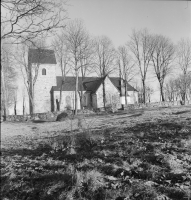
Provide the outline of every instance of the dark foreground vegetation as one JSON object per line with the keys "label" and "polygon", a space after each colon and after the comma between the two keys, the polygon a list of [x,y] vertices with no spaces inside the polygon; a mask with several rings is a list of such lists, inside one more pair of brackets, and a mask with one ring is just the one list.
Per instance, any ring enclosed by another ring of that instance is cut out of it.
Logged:
{"label": "dark foreground vegetation", "polygon": [[118,125],[112,126],[87,129],[80,128],[77,130],[65,132],[61,131],[54,137],[49,137],[42,139],[30,140],[18,135],[14,139],[7,142],[7,147],[2,149],[1,172],[1,189],[2,199],[7,200],[73,200],[77,199],[92,200],[142,200],[146,199],[151,200],[163,200],[168,199],[179,200],[183,199],[187,200],[191,199],[191,111],[190,107],[184,107],[173,109],[157,109],[134,115],[133,117],[128,117],[122,114],[118,115],[118,119],[124,117],[125,121],[119,121]]}

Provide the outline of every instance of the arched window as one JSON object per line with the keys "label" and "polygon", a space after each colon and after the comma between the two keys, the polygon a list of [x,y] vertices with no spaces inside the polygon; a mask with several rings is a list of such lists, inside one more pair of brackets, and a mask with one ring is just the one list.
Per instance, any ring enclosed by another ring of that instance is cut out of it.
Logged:
{"label": "arched window", "polygon": [[46,69],[44,67],[42,70],[42,75],[46,75]]}

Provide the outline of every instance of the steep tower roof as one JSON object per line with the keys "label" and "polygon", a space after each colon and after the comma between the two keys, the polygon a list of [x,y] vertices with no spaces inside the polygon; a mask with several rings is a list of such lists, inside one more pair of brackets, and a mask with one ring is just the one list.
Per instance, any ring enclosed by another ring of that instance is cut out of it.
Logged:
{"label": "steep tower roof", "polygon": [[33,63],[46,64],[56,64],[56,60],[55,55],[53,50],[44,49],[38,48],[40,49],[32,49],[30,48],[28,53],[28,57],[29,63]]}

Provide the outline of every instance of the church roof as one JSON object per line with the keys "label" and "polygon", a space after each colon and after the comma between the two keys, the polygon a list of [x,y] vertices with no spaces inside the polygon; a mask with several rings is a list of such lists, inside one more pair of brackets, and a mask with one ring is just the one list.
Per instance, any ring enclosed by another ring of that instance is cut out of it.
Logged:
{"label": "church roof", "polygon": [[[66,79],[65,80],[64,82],[63,89],[61,90],[66,91],[75,91],[76,78],[73,76],[68,76],[64,78]],[[89,82],[93,81],[95,84],[94,80],[95,81],[97,80],[101,78],[96,77],[84,77],[84,79],[82,82],[82,77],[78,77],[78,86],[79,90],[86,91],[87,89],[84,85],[85,83],[91,81]],[[57,85],[52,87],[53,90],[56,91],[60,91],[60,88],[62,83],[63,77],[61,76],[57,76],[56,79]],[[82,83],[83,81],[83,84]]]}
{"label": "church roof", "polygon": [[105,78],[106,77],[102,78],[98,78],[94,80],[92,80],[85,82],[84,81],[84,85],[83,83],[84,87],[86,90],[87,91],[94,93],[95,93],[100,86],[103,82]]}
{"label": "church roof", "polygon": [[[120,78],[118,77],[110,77],[110,79],[115,86],[120,90]],[[138,91],[128,83],[127,84],[127,91]]]}
{"label": "church roof", "polygon": [[[106,78],[94,77],[84,77],[84,79],[82,82],[82,77],[78,77],[79,79],[78,86],[79,90],[86,91],[88,91],[92,93],[95,93],[100,86],[103,81]],[[65,80],[62,91],[75,91],[75,87],[76,79],[74,76],[67,76],[65,79]],[[53,86],[52,89],[54,91],[60,91],[60,89],[62,82],[63,79],[62,76],[56,76],[57,86]],[[120,78],[118,77],[109,77],[109,78],[114,85],[114,86],[120,90]],[[132,86],[127,83],[127,91],[136,91],[136,89],[132,87]]]}
{"label": "church roof", "polygon": [[28,58],[30,63],[48,64],[56,64],[56,60],[55,55],[53,50],[43,49],[31,49],[30,47],[28,54]]}

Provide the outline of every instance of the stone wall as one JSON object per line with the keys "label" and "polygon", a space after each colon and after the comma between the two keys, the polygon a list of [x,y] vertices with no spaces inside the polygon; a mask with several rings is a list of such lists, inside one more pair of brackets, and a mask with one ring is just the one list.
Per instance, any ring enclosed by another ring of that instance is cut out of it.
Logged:
{"label": "stone wall", "polygon": [[[164,102],[157,102],[142,104],[137,104],[134,106],[138,108],[151,107],[165,107],[178,106],[182,105],[180,101],[168,102],[170,101],[166,101]],[[187,101],[186,100],[185,105],[191,105],[191,101]]]}
{"label": "stone wall", "polygon": [[[75,113],[71,110],[67,110],[63,111],[54,112],[40,113],[36,113],[32,115],[9,115],[6,117],[6,121],[17,122],[23,122],[38,121],[36,122],[45,121],[56,121],[58,115],[62,113],[67,113],[68,116],[74,115],[72,114]],[[78,110],[78,115],[77,117],[81,115],[86,116],[97,114],[92,110],[90,109],[84,109],[82,110]],[[3,115],[1,121],[5,121]]]}
{"label": "stone wall", "polygon": [[[25,116],[21,115],[9,115],[6,117],[6,121],[21,122],[31,121],[35,120],[36,121],[56,121],[57,116],[63,112],[63,111],[58,111],[60,112],[54,112],[40,113],[36,113],[32,115],[23,115]],[[69,115],[70,115],[74,112],[70,111],[64,111],[65,112]]]}
{"label": "stone wall", "polygon": [[6,121],[15,121],[19,122],[20,121],[25,122],[23,121],[39,120],[52,120],[54,121],[59,113],[57,112],[51,113],[53,112],[50,112],[46,113],[36,113],[32,115],[9,115],[6,117]]}

